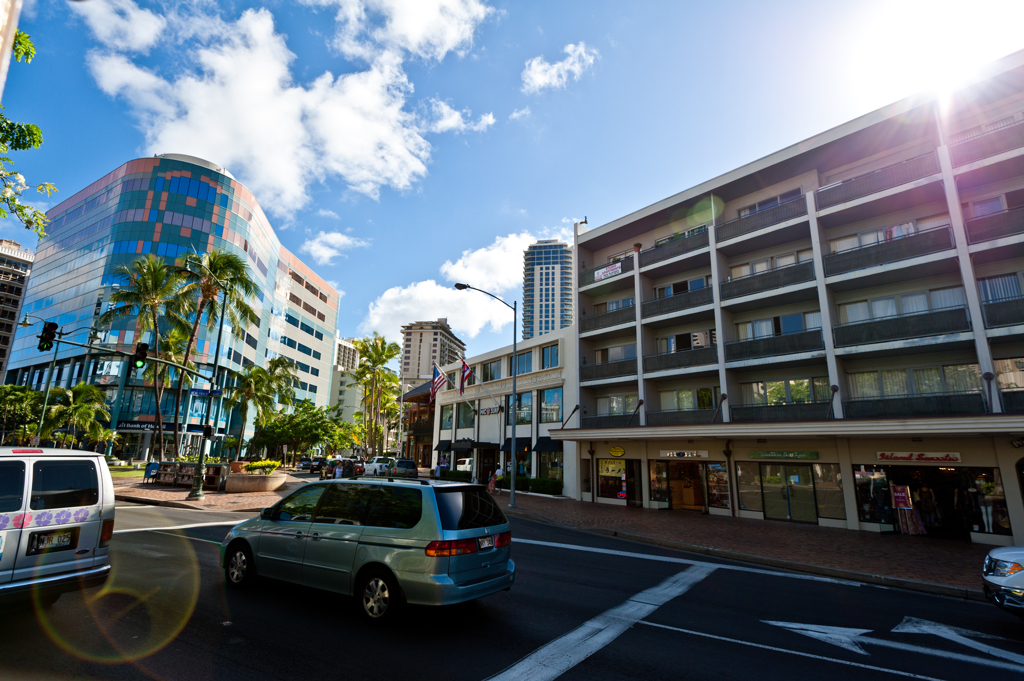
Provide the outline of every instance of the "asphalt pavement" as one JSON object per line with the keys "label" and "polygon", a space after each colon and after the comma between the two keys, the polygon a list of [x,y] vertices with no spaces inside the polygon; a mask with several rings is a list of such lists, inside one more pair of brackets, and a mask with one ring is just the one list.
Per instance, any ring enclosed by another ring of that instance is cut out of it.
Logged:
{"label": "asphalt pavement", "polygon": [[6,609],[0,617],[0,677],[7,679],[117,679],[204,680],[441,678],[448,679],[716,679],[987,679],[1019,678],[1024,669],[1024,626],[1018,619],[985,604],[770,569],[512,519],[517,579],[514,589],[471,603],[443,608],[407,608],[399,622],[383,629],[362,623],[350,598],[263,579],[251,592],[226,590],[218,563],[218,544],[229,524],[252,515],[120,506],[112,549],[113,575],[106,590],[64,595],[53,608]]}

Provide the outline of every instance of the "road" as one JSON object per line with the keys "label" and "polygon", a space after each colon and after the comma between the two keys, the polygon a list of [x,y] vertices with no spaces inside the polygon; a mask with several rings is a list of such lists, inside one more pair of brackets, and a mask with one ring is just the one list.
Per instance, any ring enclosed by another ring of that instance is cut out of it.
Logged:
{"label": "road", "polygon": [[12,609],[0,616],[0,676],[4,679],[116,679],[205,680],[431,678],[510,681],[521,679],[822,679],[1019,679],[1024,669],[1024,628],[1019,620],[988,605],[762,568],[513,519],[513,555],[519,569],[515,588],[477,602],[445,608],[409,608],[394,626],[379,628],[362,624],[348,598],[264,579],[248,593],[224,589],[217,546],[228,526],[245,515],[121,505],[112,550],[113,576],[107,593],[65,594],[51,610]]}

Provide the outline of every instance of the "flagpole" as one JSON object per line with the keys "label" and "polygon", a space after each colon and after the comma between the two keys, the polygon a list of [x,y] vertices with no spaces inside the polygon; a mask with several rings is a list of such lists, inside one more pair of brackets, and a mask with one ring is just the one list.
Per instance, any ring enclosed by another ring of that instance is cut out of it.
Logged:
{"label": "flagpole", "polygon": [[[453,389],[457,390],[457,386],[449,379],[448,379],[447,375],[439,365],[434,360],[433,364],[437,369],[440,374],[445,377],[446,384],[450,383]],[[468,402],[461,394],[460,397],[475,413],[476,410],[471,403]]]}

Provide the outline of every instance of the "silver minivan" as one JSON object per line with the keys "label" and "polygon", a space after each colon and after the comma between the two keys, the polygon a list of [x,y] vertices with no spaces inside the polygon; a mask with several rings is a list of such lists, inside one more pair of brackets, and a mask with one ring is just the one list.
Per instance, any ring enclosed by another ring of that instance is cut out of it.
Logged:
{"label": "silver minivan", "polygon": [[508,520],[483,486],[439,481],[361,478],[349,478],[306,485],[255,517],[234,527],[222,543],[222,564],[229,587],[250,586],[257,574],[354,596],[364,617],[376,622],[390,619],[403,604],[444,605],[471,600],[512,588],[516,568],[510,557],[511,532]]}
{"label": "silver minivan", "polygon": [[114,490],[109,470],[103,456],[91,452],[42,448],[16,448],[0,447],[0,600],[11,600],[33,595],[43,605],[52,605],[64,592],[99,586],[105,582],[110,572],[108,553],[114,526]]}

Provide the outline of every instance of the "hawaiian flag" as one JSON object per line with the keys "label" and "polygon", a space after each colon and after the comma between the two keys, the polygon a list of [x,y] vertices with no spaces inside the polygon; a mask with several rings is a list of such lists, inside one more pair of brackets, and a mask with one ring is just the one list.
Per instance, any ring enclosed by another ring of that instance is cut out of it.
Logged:
{"label": "hawaiian flag", "polygon": [[469,379],[473,372],[472,368],[462,359],[462,368],[461,373],[459,390],[461,395],[463,394],[466,385]]}
{"label": "hawaiian flag", "polygon": [[446,380],[445,375],[440,372],[436,365],[433,367],[433,376],[430,393],[430,400],[434,401],[437,393],[444,387]]}

